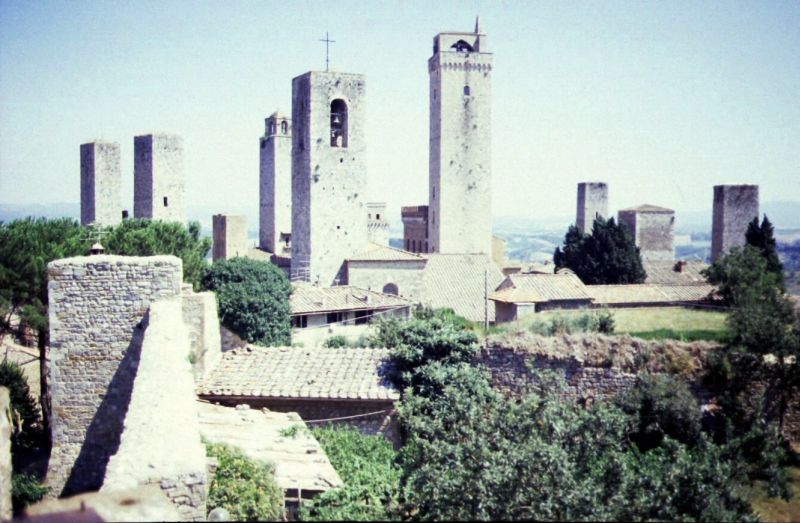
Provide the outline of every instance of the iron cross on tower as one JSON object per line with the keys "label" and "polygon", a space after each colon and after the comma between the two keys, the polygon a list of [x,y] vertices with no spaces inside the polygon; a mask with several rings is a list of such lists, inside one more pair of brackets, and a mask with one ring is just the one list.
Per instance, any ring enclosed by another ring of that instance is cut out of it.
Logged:
{"label": "iron cross on tower", "polygon": [[329,44],[331,43],[335,43],[335,41],[329,39],[329,35],[327,31],[326,32],[326,38],[324,39],[320,39],[320,41],[322,41],[326,43],[326,72],[329,72]]}

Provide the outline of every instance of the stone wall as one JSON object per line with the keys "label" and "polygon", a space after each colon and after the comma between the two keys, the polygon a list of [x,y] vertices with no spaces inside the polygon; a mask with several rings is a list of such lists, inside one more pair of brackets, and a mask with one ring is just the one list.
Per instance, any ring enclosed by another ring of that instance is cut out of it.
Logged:
{"label": "stone wall", "polygon": [[242,215],[222,214],[218,214],[212,216],[212,239],[213,237],[212,258],[214,262],[220,259],[226,260],[239,256],[245,256],[249,250],[247,232],[247,225],[246,216]]}
{"label": "stone wall", "polygon": [[183,263],[175,256],[133,257],[100,255],[57,260],[48,265],[49,285],[50,359],[48,369],[52,447],[47,479],[52,495],[65,495],[98,489],[101,485],[109,458],[116,452],[139,361],[147,312],[152,302],[180,295]]}
{"label": "stone wall", "polygon": [[749,223],[755,218],[759,218],[759,185],[719,185],[714,187],[713,204],[711,257],[712,263],[735,247],[745,245],[745,234]]}
{"label": "stone wall", "polygon": [[399,296],[415,302],[422,302],[425,293],[424,272],[426,260],[421,259],[417,260],[387,261],[347,261],[347,284],[360,288],[382,292],[387,284],[392,283],[397,286]]}
{"label": "stone wall", "polygon": [[181,136],[169,134],[151,134],[134,137],[134,217],[139,218],[186,222],[186,212],[184,206],[184,186],[183,141]]}
{"label": "stone wall", "polygon": [[196,380],[199,384],[214,367],[221,356],[222,349],[221,342],[221,328],[218,317],[216,295],[212,292],[194,293],[190,284],[183,284],[182,295],[183,321],[189,329],[190,353],[189,357],[193,364],[193,369]]}
{"label": "stone wall", "polygon": [[122,210],[121,195],[120,147],[119,143],[96,141],[80,145],[81,203],[81,224],[86,225],[92,223],[105,226],[112,226],[120,223]]}
{"label": "stone wall", "polygon": [[129,489],[148,484],[157,484],[176,507],[183,521],[205,521],[206,511],[206,494],[208,486],[205,449],[201,440],[194,381],[189,356],[191,348],[189,330],[182,320],[185,313],[180,297],[151,304],[146,329],[142,343],[137,373],[133,383],[131,398],[125,417],[118,450],[109,460],[102,488],[106,492]]}
{"label": "stone wall", "polygon": [[618,215],[618,221],[627,225],[634,237],[636,246],[640,248],[641,260],[650,261],[674,261],[675,257],[674,242],[674,211],[658,208],[659,210],[619,210]]}
{"label": "stone wall", "polygon": [[401,208],[401,215],[404,227],[404,237],[403,248],[408,251],[413,252],[420,252],[424,253],[428,251],[428,205],[421,205],[419,206],[407,206]]}
{"label": "stone wall", "polygon": [[583,233],[590,234],[595,220],[599,217],[606,219],[608,218],[608,184],[601,182],[584,182],[578,184],[577,195],[577,202],[576,225]]}
{"label": "stone wall", "polygon": [[10,520],[12,515],[11,481],[12,473],[11,446],[11,421],[9,390],[4,387],[0,387],[0,521]]}

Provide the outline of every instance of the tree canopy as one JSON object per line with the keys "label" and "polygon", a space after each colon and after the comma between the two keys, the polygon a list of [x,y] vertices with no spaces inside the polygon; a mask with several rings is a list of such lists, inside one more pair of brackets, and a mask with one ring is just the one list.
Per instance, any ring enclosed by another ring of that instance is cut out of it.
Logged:
{"label": "tree canopy", "polygon": [[607,220],[598,217],[594,222],[591,234],[587,235],[574,225],[570,226],[565,236],[563,249],[558,246],[554,253],[554,261],[556,269],[567,268],[571,270],[586,284],[619,284],[642,283],[646,277],[638,248],[627,226],[615,222],[614,217]]}
{"label": "tree canopy", "polygon": [[287,345],[291,343],[291,316],[289,299],[292,289],[286,276],[281,269],[269,262],[238,257],[228,260],[219,260],[205,270],[202,277],[202,287],[216,293],[219,306],[219,314],[221,323],[246,341],[263,345]]}
{"label": "tree canopy", "polygon": [[778,255],[776,241],[774,237],[774,227],[765,214],[760,226],[757,217],[752,220],[749,224],[745,236],[746,244],[755,248],[759,251],[766,262],[766,271],[776,275],[779,279],[780,286],[783,288],[784,282],[783,266]]}

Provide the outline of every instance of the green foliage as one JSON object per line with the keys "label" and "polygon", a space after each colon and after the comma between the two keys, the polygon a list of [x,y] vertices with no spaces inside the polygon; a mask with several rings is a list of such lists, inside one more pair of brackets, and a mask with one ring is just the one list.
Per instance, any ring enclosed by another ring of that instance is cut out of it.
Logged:
{"label": "green foliage", "polygon": [[135,256],[174,255],[182,259],[184,281],[193,285],[197,291],[203,272],[207,265],[205,257],[211,247],[211,240],[207,238],[200,238],[200,225],[196,222],[191,222],[186,226],[177,222],[166,222],[158,220],[129,219],[112,228],[106,228],[101,241],[108,254],[113,254]]}
{"label": "green foliage", "polygon": [[668,328],[662,328],[648,331],[638,331],[630,332],[631,336],[649,340],[676,340],[685,342],[702,341],[700,340],[723,342],[728,342],[730,337],[728,332],[724,331],[705,329],[679,330]]}
{"label": "green foliage", "polygon": [[10,402],[12,421],[12,446],[16,451],[21,447],[27,447],[34,443],[40,429],[38,423],[40,418],[38,409],[35,400],[32,396],[25,376],[21,368],[15,363],[4,360],[0,364],[0,385],[9,389]]}
{"label": "green foliage", "polygon": [[613,333],[615,328],[613,315],[609,310],[599,312],[583,313],[578,315],[574,314],[563,314],[549,315],[535,321],[530,324],[529,329],[533,333],[545,336],[550,336],[566,334],[572,334],[584,332],[599,332],[607,334]]}
{"label": "green foliage", "polygon": [[397,507],[398,503],[400,470],[395,463],[396,452],[388,441],[381,436],[364,435],[352,428],[327,427],[312,430],[313,434],[318,440],[345,484],[343,488],[329,491],[315,498],[301,508],[300,519],[309,521],[358,520],[362,521],[398,519]]}
{"label": "green foliage", "polygon": [[275,482],[273,466],[257,462],[246,457],[239,451],[224,445],[214,444],[207,444],[207,455],[218,458],[218,467],[210,486],[207,502],[209,510],[218,507],[223,507],[228,510],[233,521],[278,520],[283,518],[283,491]]}
{"label": "green foliage", "polygon": [[594,222],[591,234],[586,235],[575,226],[570,226],[564,240],[564,250],[559,247],[554,251],[554,261],[556,269],[569,268],[586,284],[614,284],[643,283],[647,275],[642,265],[639,250],[630,232],[624,224],[616,224],[614,218],[607,220],[599,218]]}
{"label": "green foliage", "polygon": [[779,282],[782,289],[784,288],[784,279],[783,266],[778,255],[777,246],[774,236],[774,227],[765,215],[760,227],[756,216],[749,225],[745,235],[747,244],[757,249],[765,260],[766,264],[766,270],[770,273],[775,274]]}
{"label": "green foliage", "polygon": [[615,403],[634,420],[635,431],[630,437],[640,450],[646,451],[661,446],[666,436],[689,446],[696,446],[701,437],[701,416],[700,405],[684,381],[668,375],[641,374],[635,386],[625,391],[615,399]]}
{"label": "green foliage", "polygon": [[322,347],[333,348],[340,348],[347,347],[348,343],[347,338],[341,335],[335,335],[325,340]]}
{"label": "green foliage", "polygon": [[49,489],[41,484],[34,475],[28,474],[12,474],[12,505],[15,516],[20,516],[24,508],[42,499]]}
{"label": "green foliage", "polygon": [[239,257],[228,260],[220,260],[205,270],[202,279],[202,287],[215,292],[217,296],[221,323],[246,341],[266,345],[289,345],[291,341],[291,316],[289,302],[291,286],[284,273],[278,267],[268,262]]}

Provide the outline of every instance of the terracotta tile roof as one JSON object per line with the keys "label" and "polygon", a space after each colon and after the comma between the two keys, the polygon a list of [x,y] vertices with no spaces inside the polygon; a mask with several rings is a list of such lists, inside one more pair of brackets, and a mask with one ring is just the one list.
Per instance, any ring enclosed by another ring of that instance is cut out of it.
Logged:
{"label": "terracotta tile roof", "polygon": [[576,275],[572,274],[513,274],[508,276],[495,293],[490,296],[491,300],[513,303],[537,303],[553,301],[576,300],[582,300],[591,301],[592,297],[587,291],[586,287]]}
{"label": "terracotta tile roof", "polygon": [[[451,308],[459,315],[471,321],[483,321],[485,304],[484,291],[484,271],[488,269],[488,287],[490,294],[505,278],[488,254],[446,254],[434,253],[424,255],[427,261],[424,271],[424,294],[422,302],[426,305],[436,308]],[[488,311],[489,321],[494,321],[494,307],[489,303]]]}
{"label": "terracotta tile roof", "polygon": [[634,304],[695,302],[704,301],[713,290],[712,286],[707,284],[681,285],[631,284],[627,285],[589,285],[585,287],[593,297],[596,305],[611,305]]}
{"label": "terracotta tile roof", "polygon": [[262,347],[250,345],[245,348],[226,352],[210,376],[203,385],[200,394],[207,396],[241,396],[271,398],[386,400],[397,400],[400,394],[384,377],[389,364],[389,349],[349,348],[321,348]]}
{"label": "terracotta tile roof", "polygon": [[294,284],[293,292],[290,298],[290,306],[292,315],[339,311],[383,309],[410,306],[410,301],[397,296],[350,286],[319,287],[304,283]]}
{"label": "terracotta tile roof", "polygon": [[662,207],[649,204],[643,204],[638,206],[621,209],[620,208],[620,212],[639,212],[662,213],[674,213],[674,210]]}
{"label": "terracotta tile roof", "polygon": [[369,246],[363,251],[349,257],[347,261],[425,261],[422,255],[409,252],[404,250],[391,247],[370,242]]}
{"label": "terracotta tile roof", "polygon": [[[701,261],[651,261],[643,260],[643,266],[647,274],[645,283],[652,284],[673,284],[677,285],[694,284],[705,284],[707,280],[699,273],[709,265]],[[680,262],[682,267],[680,272],[676,271],[676,268]]]}

